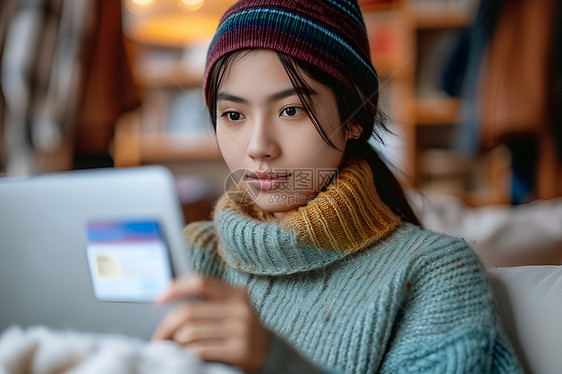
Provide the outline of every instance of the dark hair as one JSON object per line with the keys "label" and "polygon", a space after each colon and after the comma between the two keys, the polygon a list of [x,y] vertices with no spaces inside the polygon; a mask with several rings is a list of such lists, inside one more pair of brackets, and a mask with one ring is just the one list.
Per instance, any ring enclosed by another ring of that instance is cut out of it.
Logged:
{"label": "dark hair", "polygon": [[[352,89],[347,85],[321,69],[311,64],[280,52],[276,52],[304,108],[316,129],[323,139],[332,147],[337,149],[320,123],[309,93],[311,89],[302,75],[304,73],[314,80],[323,84],[332,90],[336,99],[340,118],[349,131],[353,125],[362,130],[358,139],[348,139],[344,153],[344,161],[350,158],[358,157],[367,161],[373,173],[375,186],[382,201],[396,214],[404,221],[420,225],[418,220],[410,205],[400,184],[377,152],[369,143],[372,136],[382,142],[380,131],[389,131],[385,124],[385,117],[378,107],[378,91],[370,97],[365,97],[358,88]],[[218,91],[228,67],[239,52],[234,52],[219,58],[210,74],[205,94],[206,101],[213,126],[216,130],[217,117],[216,110]]]}

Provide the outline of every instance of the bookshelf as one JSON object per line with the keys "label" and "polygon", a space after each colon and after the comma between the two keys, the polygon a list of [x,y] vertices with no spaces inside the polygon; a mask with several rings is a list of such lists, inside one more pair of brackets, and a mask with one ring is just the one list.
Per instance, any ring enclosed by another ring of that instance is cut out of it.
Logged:
{"label": "bookshelf", "polygon": [[[428,175],[433,175],[436,180],[431,182],[432,186],[447,192],[452,191],[465,199],[465,175],[460,175],[471,170],[469,165],[463,163],[443,138],[443,134],[452,134],[459,117],[459,100],[448,96],[440,90],[438,82],[442,68],[460,31],[464,28],[470,26],[474,19],[477,3],[472,0],[399,0],[391,2],[360,1],[369,32],[373,61],[385,86],[390,86],[392,106],[390,116],[405,145],[402,157],[403,161],[400,167],[402,181],[405,185],[423,189],[428,181]],[[470,201],[483,201],[483,198],[471,196]],[[440,145],[434,139],[440,139]]]}
{"label": "bookshelf", "polygon": [[452,0],[435,0],[425,1],[421,0],[409,4],[414,15],[414,22],[416,29],[442,29],[464,27],[468,26],[473,22],[474,12],[474,1]]}
{"label": "bookshelf", "polygon": [[430,97],[428,98],[419,98],[415,99],[415,110],[414,115],[416,119],[416,125],[419,126],[444,125],[451,125],[457,123],[458,117],[459,103],[457,98],[434,98]]}

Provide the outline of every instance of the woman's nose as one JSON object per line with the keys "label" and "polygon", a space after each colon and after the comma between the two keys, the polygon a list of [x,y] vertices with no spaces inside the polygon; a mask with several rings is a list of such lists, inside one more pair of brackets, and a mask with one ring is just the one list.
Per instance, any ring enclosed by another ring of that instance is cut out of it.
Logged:
{"label": "woman's nose", "polygon": [[278,142],[273,133],[273,129],[268,125],[266,121],[258,120],[252,127],[252,133],[247,148],[247,153],[250,158],[257,159],[268,158],[270,159],[275,158],[279,155],[281,150]]}

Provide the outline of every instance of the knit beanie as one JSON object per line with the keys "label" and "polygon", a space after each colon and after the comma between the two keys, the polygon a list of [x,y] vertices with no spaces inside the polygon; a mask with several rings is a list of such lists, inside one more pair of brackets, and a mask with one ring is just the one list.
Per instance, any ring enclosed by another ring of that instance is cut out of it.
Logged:
{"label": "knit beanie", "polygon": [[222,17],[214,37],[209,48],[203,86],[207,88],[210,72],[218,59],[231,52],[239,50],[260,48],[278,51],[307,62],[323,70],[344,83],[353,89],[357,86],[365,98],[370,99],[378,91],[378,77],[370,58],[370,51],[365,24],[357,0],[239,0]]}

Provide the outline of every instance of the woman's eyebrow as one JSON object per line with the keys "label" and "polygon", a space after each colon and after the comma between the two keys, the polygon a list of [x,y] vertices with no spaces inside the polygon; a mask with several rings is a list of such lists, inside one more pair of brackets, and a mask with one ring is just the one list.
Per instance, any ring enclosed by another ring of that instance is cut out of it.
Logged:
{"label": "woman's eyebrow", "polygon": [[310,87],[305,87],[301,89],[296,89],[292,87],[285,90],[283,90],[268,97],[267,102],[271,103],[293,96],[298,96],[300,91],[302,95],[310,97],[318,95],[318,92]]}
{"label": "woman's eyebrow", "polygon": [[292,87],[285,90],[283,90],[268,97],[267,102],[270,103],[276,102],[286,98],[289,97],[297,95],[297,90],[296,92],[295,88]]}
{"label": "woman's eyebrow", "polygon": [[248,101],[244,99],[228,93],[222,92],[218,94],[217,95],[217,101],[229,101],[239,103],[248,104]]}
{"label": "woman's eyebrow", "polygon": [[[289,97],[298,95],[297,90],[292,87],[273,94],[266,99],[267,103],[272,103],[283,99]],[[229,101],[237,103],[245,104],[249,104],[249,101],[245,99],[226,92],[222,92],[217,95],[217,101]],[[317,92],[310,90],[309,95],[313,95]]]}

